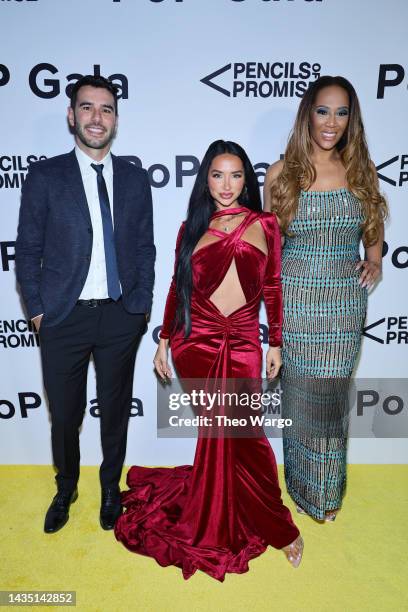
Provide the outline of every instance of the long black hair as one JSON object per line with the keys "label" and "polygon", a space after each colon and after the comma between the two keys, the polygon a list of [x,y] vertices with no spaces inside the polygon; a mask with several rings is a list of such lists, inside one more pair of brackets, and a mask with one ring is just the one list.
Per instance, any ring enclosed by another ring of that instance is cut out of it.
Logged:
{"label": "long black hair", "polygon": [[188,337],[191,331],[191,310],[192,278],[191,257],[195,247],[208,228],[212,214],[216,211],[216,206],[208,188],[208,176],[210,167],[214,158],[220,155],[227,154],[239,157],[243,164],[245,180],[245,186],[238,199],[240,205],[252,210],[262,212],[262,207],[258,182],[252,165],[244,149],[239,145],[231,141],[217,140],[210,145],[200,165],[190,198],[184,232],[181,242],[175,274],[178,303],[175,325],[178,329],[184,325],[185,337]]}

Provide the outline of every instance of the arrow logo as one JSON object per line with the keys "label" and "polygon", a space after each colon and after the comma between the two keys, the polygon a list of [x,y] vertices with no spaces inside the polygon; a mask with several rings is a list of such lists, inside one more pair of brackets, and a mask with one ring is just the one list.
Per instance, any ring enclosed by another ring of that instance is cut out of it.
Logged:
{"label": "arrow logo", "polygon": [[231,62],[223,67],[208,75],[199,81],[223,94],[229,97],[231,96],[230,92],[224,88],[212,82],[214,78],[227,71],[231,69]]}
{"label": "arrow logo", "polygon": [[385,322],[386,318],[383,318],[363,328],[363,335],[373,340],[382,344],[384,344],[384,340],[368,333],[367,332],[367,331]]}
{"label": "arrow logo", "polygon": [[[399,157],[398,155],[377,166],[376,167],[377,171],[382,169],[387,166],[392,164],[397,161],[398,161]],[[396,187],[397,183],[397,182],[383,175],[378,172],[378,178]]]}

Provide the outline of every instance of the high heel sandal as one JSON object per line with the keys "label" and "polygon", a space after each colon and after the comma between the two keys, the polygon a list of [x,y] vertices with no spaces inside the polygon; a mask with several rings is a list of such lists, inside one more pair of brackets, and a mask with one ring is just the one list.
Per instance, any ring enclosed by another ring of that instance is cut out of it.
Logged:
{"label": "high heel sandal", "polygon": [[291,565],[295,568],[299,566],[302,559],[303,554],[304,544],[302,537],[299,535],[294,542],[287,546],[282,549],[287,559]]}
{"label": "high heel sandal", "polygon": [[[334,522],[337,516],[338,510],[327,512],[324,519],[322,520],[325,522]],[[302,508],[298,505],[296,503],[296,510],[298,514],[307,515],[307,512]]]}

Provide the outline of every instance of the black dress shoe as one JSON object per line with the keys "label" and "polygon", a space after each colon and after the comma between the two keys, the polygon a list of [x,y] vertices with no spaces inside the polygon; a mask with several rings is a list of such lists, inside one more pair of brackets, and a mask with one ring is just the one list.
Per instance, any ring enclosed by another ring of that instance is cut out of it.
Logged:
{"label": "black dress shoe", "polygon": [[77,487],[73,492],[59,491],[54,497],[45,517],[44,530],[45,533],[54,533],[61,529],[67,522],[69,518],[69,508],[71,503],[75,502],[78,496]]}
{"label": "black dress shoe", "polygon": [[120,492],[118,488],[103,488],[102,492],[100,514],[100,525],[105,530],[109,530],[113,529],[116,521],[122,513],[122,508],[121,503]]}

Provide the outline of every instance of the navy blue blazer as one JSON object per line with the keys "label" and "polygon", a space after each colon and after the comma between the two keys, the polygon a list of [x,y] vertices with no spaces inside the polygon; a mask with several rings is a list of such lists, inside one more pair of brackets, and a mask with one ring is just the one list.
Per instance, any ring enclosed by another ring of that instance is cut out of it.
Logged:
{"label": "navy blue blazer", "polygon": [[[74,150],[69,153],[31,164],[23,186],[16,246],[16,273],[29,318],[45,313],[41,325],[52,326],[63,320],[70,312],[79,298],[86,280],[91,258],[93,233],[90,215],[78,162]],[[153,220],[151,190],[146,171],[112,154],[113,172],[113,201],[114,231],[118,265],[124,308],[131,313],[149,313],[151,309],[154,278],[155,249],[153,239]]]}

